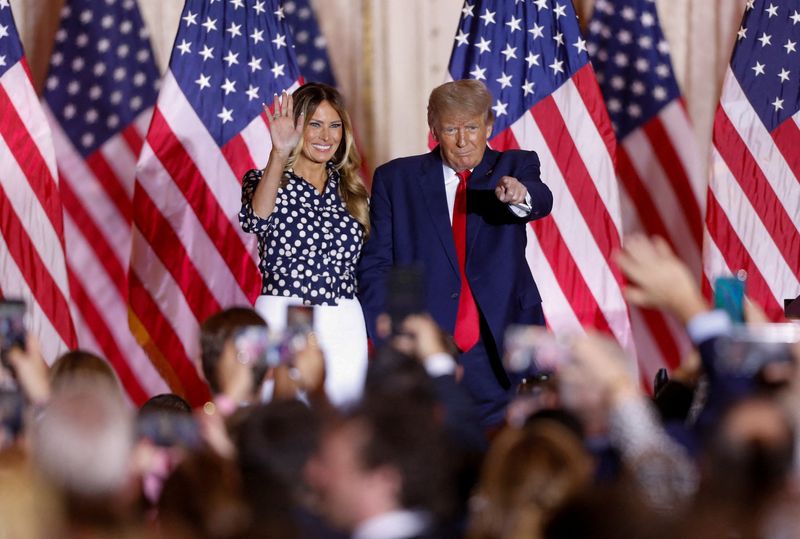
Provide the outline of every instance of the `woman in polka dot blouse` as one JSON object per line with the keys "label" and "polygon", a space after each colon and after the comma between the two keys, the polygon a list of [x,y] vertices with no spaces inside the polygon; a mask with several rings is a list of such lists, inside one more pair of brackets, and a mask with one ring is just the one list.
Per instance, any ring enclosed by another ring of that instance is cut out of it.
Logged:
{"label": "woman in polka dot blouse", "polygon": [[314,305],[314,331],[326,358],[326,391],[332,402],[338,405],[360,398],[367,364],[367,344],[363,314],[356,296],[355,270],[363,244],[369,232],[368,194],[358,175],[359,158],[353,139],[350,121],[339,93],[327,85],[311,83],[302,86],[291,95],[274,96],[274,112],[265,109],[270,118],[271,151],[265,170],[251,170],[243,177],[242,206],[239,216],[242,229],[258,236],[262,290],[255,307],[273,329],[280,331],[286,324],[287,305]]}

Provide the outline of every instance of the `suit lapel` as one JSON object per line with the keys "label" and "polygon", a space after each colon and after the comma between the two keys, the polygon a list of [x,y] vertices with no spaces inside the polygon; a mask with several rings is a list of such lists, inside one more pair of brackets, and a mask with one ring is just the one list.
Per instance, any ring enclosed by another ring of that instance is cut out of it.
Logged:
{"label": "suit lapel", "polygon": [[422,197],[424,199],[436,232],[453,269],[459,275],[459,270],[446,196],[443,174],[442,163],[437,147],[426,156],[425,162],[417,179]]}
{"label": "suit lapel", "polygon": [[474,168],[468,183],[468,208],[466,238],[466,243],[467,261],[469,262],[473,245],[483,224],[483,219],[477,214],[469,210],[469,203],[470,191],[486,191],[493,190],[492,179],[495,164],[499,156],[499,153],[487,147],[482,160],[480,164]]}

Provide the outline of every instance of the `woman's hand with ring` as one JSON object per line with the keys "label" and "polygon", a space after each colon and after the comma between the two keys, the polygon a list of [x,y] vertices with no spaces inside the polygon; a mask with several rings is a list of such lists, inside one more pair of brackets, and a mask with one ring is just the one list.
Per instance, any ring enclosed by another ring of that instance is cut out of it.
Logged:
{"label": "woman's hand with ring", "polygon": [[284,91],[280,97],[276,94],[273,101],[273,112],[270,116],[269,108],[265,104],[263,105],[265,113],[271,118],[269,125],[270,134],[274,151],[282,155],[288,156],[297,145],[301,139],[304,125],[304,116],[302,112],[295,123],[294,119],[293,102],[291,95]]}

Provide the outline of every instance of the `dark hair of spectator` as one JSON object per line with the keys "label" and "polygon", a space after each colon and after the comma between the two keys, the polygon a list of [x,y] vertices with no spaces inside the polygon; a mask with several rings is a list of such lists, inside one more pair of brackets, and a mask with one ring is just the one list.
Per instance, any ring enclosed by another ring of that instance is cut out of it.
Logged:
{"label": "dark hair of spectator", "polygon": [[221,392],[217,375],[217,366],[227,342],[234,335],[237,330],[246,326],[267,326],[264,320],[254,309],[247,307],[233,307],[221,311],[208,318],[200,327],[201,362],[203,373],[213,393]]}

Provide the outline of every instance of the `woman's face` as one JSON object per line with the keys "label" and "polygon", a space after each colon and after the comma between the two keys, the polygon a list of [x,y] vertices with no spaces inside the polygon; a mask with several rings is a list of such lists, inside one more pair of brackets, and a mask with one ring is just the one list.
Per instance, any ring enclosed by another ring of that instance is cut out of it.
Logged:
{"label": "woman's face", "polygon": [[303,132],[303,143],[301,156],[315,163],[326,163],[332,159],[342,141],[344,128],[342,120],[338,113],[328,101],[322,101],[317,107],[312,116],[307,122]]}

